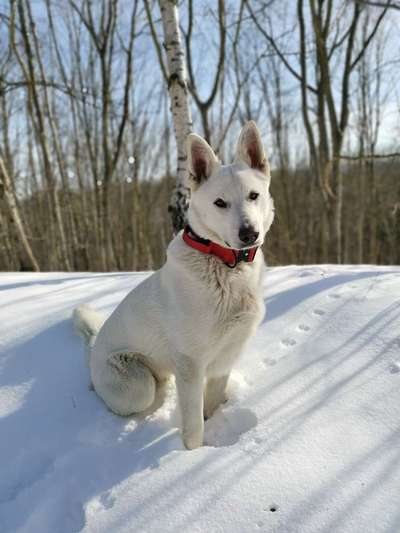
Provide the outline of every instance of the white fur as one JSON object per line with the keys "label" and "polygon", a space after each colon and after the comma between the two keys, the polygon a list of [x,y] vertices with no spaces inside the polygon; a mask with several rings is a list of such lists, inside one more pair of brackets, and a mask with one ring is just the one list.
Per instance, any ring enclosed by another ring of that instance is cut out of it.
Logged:
{"label": "white fur", "polygon": [[86,361],[88,366],[90,367],[91,348],[97,335],[101,328],[104,322],[104,317],[93,309],[86,305],[81,305],[75,309],[73,313],[73,319],[75,330],[85,341],[86,353]]}
{"label": "white fur", "polygon": [[[231,370],[245,343],[261,321],[264,311],[261,282],[263,254],[259,250],[253,263],[239,263],[236,268],[230,269],[217,258],[203,254],[187,245],[179,233],[170,244],[165,265],[130,292],[101,327],[94,341],[90,341],[97,330],[100,318],[86,309],[75,312],[75,322],[91,345],[90,366],[93,385],[98,394],[114,412],[125,415],[142,411],[153,404],[157,386],[172,374],[175,376],[182,422],[182,433],[185,446],[190,449],[203,445],[204,416],[208,418],[225,398],[225,389]],[[237,150],[237,159],[234,165],[222,166],[207,143],[198,136],[190,135],[188,141],[189,169],[192,193],[188,217],[193,230],[201,236],[226,246],[226,241],[234,248],[242,247],[237,233],[243,220],[252,224],[260,234],[256,244],[260,245],[273,220],[273,204],[269,192],[269,170],[256,125],[251,122],[244,126]],[[218,197],[229,202],[229,209],[220,209],[213,204]],[[261,194],[256,201],[250,201],[248,195],[253,189]],[[247,151],[251,152],[251,157],[246,160]]]}

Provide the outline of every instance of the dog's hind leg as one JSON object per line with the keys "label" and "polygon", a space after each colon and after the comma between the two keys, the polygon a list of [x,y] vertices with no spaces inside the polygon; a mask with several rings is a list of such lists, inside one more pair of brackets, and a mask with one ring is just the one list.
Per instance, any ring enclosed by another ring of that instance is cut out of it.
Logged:
{"label": "dog's hind leg", "polygon": [[219,377],[208,378],[204,394],[204,417],[206,420],[211,417],[214,412],[218,407],[222,403],[226,401],[226,394],[225,392],[227,383],[229,378],[229,374]]}
{"label": "dog's hind leg", "polygon": [[107,360],[106,367],[101,374],[101,378],[95,385],[95,390],[113,412],[119,415],[126,416],[144,411],[154,403],[156,391],[156,381],[152,373],[143,361],[143,358],[138,354],[128,351],[121,351],[110,354]]}

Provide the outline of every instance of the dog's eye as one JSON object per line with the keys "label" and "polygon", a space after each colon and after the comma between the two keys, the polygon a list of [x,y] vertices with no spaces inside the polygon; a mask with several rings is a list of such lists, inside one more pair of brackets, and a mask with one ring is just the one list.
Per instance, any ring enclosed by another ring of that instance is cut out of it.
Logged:
{"label": "dog's eye", "polygon": [[214,206],[215,205],[220,208],[227,208],[228,206],[228,205],[223,199],[219,198],[214,202]]}
{"label": "dog's eye", "polygon": [[257,199],[259,197],[259,193],[258,193],[254,191],[253,191],[251,192],[250,192],[249,196],[249,200],[253,200],[253,201]]}

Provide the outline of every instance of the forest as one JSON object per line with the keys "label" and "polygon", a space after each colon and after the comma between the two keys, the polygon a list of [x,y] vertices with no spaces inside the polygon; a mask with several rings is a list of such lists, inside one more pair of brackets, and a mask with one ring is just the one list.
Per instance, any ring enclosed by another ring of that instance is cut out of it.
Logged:
{"label": "forest", "polygon": [[184,138],[191,130],[206,138],[223,162],[231,163],[238,131],[245,121],[254,119],[262,133],[272,170],[271,192],[275,202],[276,218],[263,249],[268,265],[324,263],[400,264],[400,49],[397,42],[400,29],[400,3],[395,1],[329,0],[93,0],[0,0],[0,271],[116,271],[157,269],[165,260],[166,248],[173,235],[183,227],[189,195],[185,182]]}

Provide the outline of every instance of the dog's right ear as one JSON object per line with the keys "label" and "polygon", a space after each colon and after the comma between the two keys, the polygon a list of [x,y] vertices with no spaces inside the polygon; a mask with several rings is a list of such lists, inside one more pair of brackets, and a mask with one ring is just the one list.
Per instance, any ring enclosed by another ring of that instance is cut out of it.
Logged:
{"label": "dog's right ear", "polygon": [[192,133],[187,137],[187,166],[189,178],[189,184],[192,189],[195,189],[204,181],[209,178],[215,168],[218,164],[218,160],[213,150],[205,140],[196,134]]}

